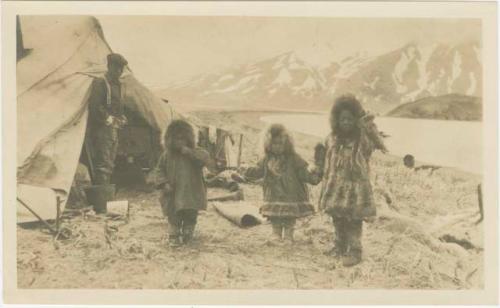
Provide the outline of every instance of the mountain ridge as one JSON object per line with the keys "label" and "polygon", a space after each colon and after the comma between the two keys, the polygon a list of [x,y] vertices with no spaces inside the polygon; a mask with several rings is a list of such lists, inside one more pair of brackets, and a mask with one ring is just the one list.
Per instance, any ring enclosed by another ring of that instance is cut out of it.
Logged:
{"label": "mountain ridge", "polygon": [[368,56],[358,52],[339,61],[332,61],[322,68],[310,64],[291,50],[265,59],[196,76],[191,79],[159,91],[161,95],[180,102],[241,106],[256,105],[271,105],[277,108],[326,110],[330,107],[333,97],[345,93],[353,93],[371,110],[378,113],[386,113],[398,106],[427,96],[438,96],[453,93],[480,97],[482,85],[480,47],[478,42],[471,42],[454,45],[436,44],[430,47],[423,47],[413,43],[409,43],[399,48],[377,56]]}

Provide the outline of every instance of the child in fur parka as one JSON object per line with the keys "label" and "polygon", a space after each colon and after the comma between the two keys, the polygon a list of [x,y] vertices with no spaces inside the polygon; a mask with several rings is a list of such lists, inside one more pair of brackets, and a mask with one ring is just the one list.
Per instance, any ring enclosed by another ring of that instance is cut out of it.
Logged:
{"label": "child in fur parka", "polygon": [[314,208],[309,200],[309,194],[307,183],[315,185],[321,181],[321,175],[313,169],[309,171],[307,162],[298,155],[295,151],[291,137],[283,125],[279,124],[272,124],[265,135],[264,156],[255,167],[248,168],[245,172],[245,177],[251,179],[256,179],[263,178],[263,185],[264,203],[260,210],[262,215],[269,218],[272,225],[273,233],[278,240],[284,240],[293,241],[294,226],[297,218],[308,216],[314,214]]}
{"label": "child in fur parka", "polygon": [[192,126],[184,120],[174,120],[168,127],[164,139],[164,145],[165,149],[160,158],[151,178],[156,187],[162,190],[160,201],[163,214],[167,217],[169,227],[168,232],[170,245],[174,247],[187,243],[192,239],[197,221],[198,211],[207,209],[207,192],[203,172],[203,168],[209,164],[210,160],[208,152],[195,146],[195,135]]}
{"label": "child in fur parka", "polygon": [[369,162],[373,151],[378,149],[385,153],[387,150],[379,133],[373,121],[374,117],[366,113],[363,109],[360,102],[352,95],[343,95],[336,100],[331,110],[330,116],[331,132],[326,141],[324,147],[326,153],[323,166],[323,181],[319,207],[332,217],[335,230],[335,245],[330,253],[343,258],[343,266],[353,266],[362,261],[362,244],[361,240],[363,221],[372,219],[376,214],[370,178],[370,171]]}

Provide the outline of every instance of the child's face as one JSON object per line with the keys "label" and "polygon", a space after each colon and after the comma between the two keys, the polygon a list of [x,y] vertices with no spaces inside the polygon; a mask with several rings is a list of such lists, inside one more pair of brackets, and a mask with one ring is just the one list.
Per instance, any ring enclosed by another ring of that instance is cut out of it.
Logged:
{"label": "child's face", "polygon": [[346,133],[350,133],[355,127],[355,119],[353,114],[348,110],[342,110],[340,113],[338,120],[339,122],[339,128],[342,132]]}
{"label": "child's face", "polygon": [[282,135],[273,138],[271,144],[271,152],[276,155],[280,155],[284,153],[285,151],[286,141],[286,137]]}

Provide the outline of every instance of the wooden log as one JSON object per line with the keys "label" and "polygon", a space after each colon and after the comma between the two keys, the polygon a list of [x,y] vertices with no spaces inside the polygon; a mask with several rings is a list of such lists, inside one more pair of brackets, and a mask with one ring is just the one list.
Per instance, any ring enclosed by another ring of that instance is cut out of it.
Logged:
{"label": "wooden log", "polygon": [[484,218],[483,206],[482,193],[482,187],[480,183],[477,188],[478,198],[478,202],[480,217],[478,221],[476,222],[478,223],[482,222]]}

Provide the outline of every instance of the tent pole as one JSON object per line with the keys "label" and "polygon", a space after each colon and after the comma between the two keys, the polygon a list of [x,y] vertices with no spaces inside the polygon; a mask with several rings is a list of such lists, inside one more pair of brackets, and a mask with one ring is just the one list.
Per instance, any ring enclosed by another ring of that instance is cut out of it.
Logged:
{"label": "tent pole", "polygon": [[240,134],[239,143],[238,155],[237,162],[237,167],[239,168],[241,164],[242,145],[243,139],[243,134]]}
{"label": "tent pole", "polygon": [[33,210],[24,202],[18,197],[17,196],[17,200],[26,208],[48,228],[54,235],[57,234],[57,231],[53,229],[51,225],[46,221],[43,219]]}
{"label": "tent pole", "polygon": [[60,229],[60,215],[61,215],[60,211],[61,211],[60,207],[61,203],[61,199],[60,196],[57,196],[56,201],[57,205],[56,222],[56,229],[58,233]]}
{"label": "tent pole", "polygon": [[88,142],[88,138],[86,138],[86,139],[84,142],[85,151],[87,158],[87,159],[89,166],[89,175],[92,183],[94,183],[94,178],[95,174],[94,172],[94,168]]}

